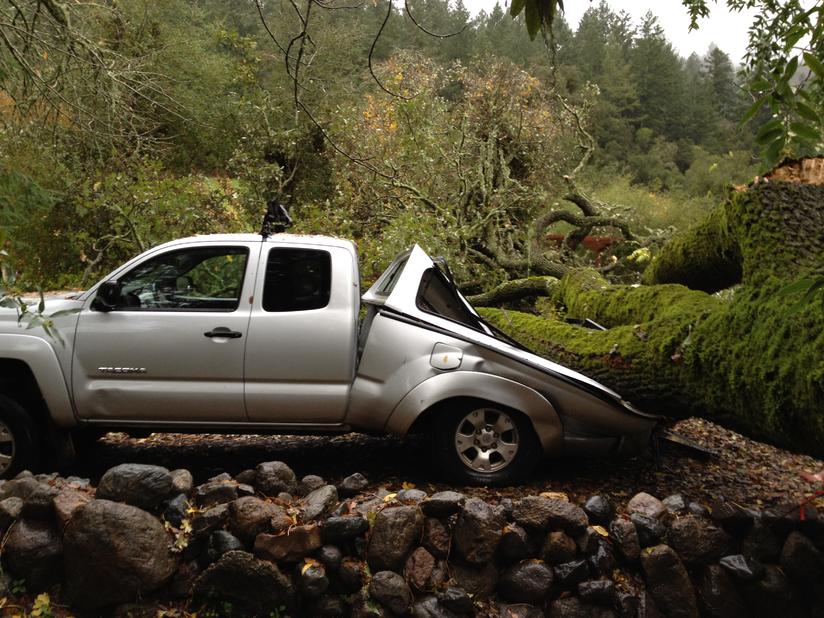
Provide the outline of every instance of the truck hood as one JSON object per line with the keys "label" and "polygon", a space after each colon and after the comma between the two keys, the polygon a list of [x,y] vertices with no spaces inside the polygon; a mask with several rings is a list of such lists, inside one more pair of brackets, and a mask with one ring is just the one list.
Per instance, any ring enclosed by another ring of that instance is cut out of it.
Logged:
{"label": "truck hood", "polygon": [[[554,377],[574,384],[635,414],[654,418],[656,416],[644,413],[622,399],[618,393],[585,375],[537,355],[488,324],[482,318],[456,287],[445,264],[430,257],[416,244],[412,249],[400,254],[369,290],[362,297],[365,303],[384,308],[404,315],[417,321],[448,332],[463,340],[498,352]],[[476,323],[470,326],[461,320],[450,319],[432,311],[421,309],[420,296],[421,286],[425,276],[433,271],[450,288],[461,314],[473,316]]]}
{"label": "truck hood", "polygon": [[[82,301],[76,299],[81,293],[63,293],[63,294],[44,295],[44,314],[47,318],[57,312],[66,310],[81,309]],[[0,308],[0,332],[16,332],[27,327],[25,323],[18,325],[18,315],[16,309]],[[58,328],[76,320],[76,316],[69,315],[58,318],[54,321]],[[33,309],[37,308],[40,298],[35,296],[24,296],[23,300]]]}

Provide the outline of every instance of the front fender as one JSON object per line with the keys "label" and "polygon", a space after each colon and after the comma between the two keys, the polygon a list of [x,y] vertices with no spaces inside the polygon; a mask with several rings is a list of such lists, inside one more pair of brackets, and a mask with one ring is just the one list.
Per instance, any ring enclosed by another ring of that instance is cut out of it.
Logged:
{"label": "front fender", "polygon": [[538,392],[520,383],[499,376],[477,372],[459,371],[436,375],[426,380],[415,387],[397,404],[386,423],[385,432],[402,436],[406,435],[414,422],[422,413],[439,403],[453,398],[466,397],[477,398],[500,404],[521,412],[529,418],[546,454],[551,455],[560,455],[562,448],[563,428],[557,413],[551,403]]}
{"label": "front fender", "polygon": [[25,363],[31,370],[50,413],[51,418],[60,426],[70,426],[77,425],[65,377],[55,352],[51,345],[40,337],[22,334],[0,334],[0,358],[15,360]]}

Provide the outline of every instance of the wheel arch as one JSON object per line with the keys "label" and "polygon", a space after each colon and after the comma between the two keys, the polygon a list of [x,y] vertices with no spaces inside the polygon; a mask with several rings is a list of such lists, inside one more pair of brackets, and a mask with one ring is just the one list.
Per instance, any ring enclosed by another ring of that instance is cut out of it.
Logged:
{"label": "wheel arch", "polygon": [[0,392],[19,401],[21,405],[42,417],[36,420],[51,420],[61,426],[75,426],[76,422],[66,380],[59,362],[52,347],[44,340],[33,335],[0,335]]}
{"label": "wheel arch", "polygon": [[562,449],[563,428],[556,410],[548,400],[535,390],[517,382],[495,375],[476,372],[458,372],[439,374],[426,380],[415,387],[399,402],[390,415],[385,426],[386,433],[403,436],[424,428],[432,421],[447,402],[470,399],[479,400],[506,407],[522,414],[529,420],[546,455],[559,455]]}

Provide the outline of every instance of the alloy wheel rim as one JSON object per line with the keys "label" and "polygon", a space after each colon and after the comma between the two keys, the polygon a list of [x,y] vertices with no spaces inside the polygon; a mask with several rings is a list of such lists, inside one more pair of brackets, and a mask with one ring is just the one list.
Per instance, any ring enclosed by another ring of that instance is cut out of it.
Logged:
{"label": "alloy wheel rim", "polygon": [[15,454],[16,446],[13,434],[8,426],[4,421],[0,420],[0,475],[4,474],[11,466],[13,462]]}
{"label": "alloy wheel rim", "polygon": [[462,463],[474,471],[486,474],[498,471],[508,466],[516,457],[519,447],[519,435],[513,419],[508,413],[494,408],[483,407],[472,410],[457,424],[454,441],[456,451]]}

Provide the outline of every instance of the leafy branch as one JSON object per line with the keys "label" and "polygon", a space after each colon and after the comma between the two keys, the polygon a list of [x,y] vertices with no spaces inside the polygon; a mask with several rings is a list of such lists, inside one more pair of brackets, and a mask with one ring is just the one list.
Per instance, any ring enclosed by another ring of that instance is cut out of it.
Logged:
{"label": "leafy branch", "polygon": [[42,291],[38,290],[39,300],[36,305],[26,301],[16,288],[17,277],[13,262],[7,250],[0,250],[0,307],[16,310],[18,324],[26,324],[26,330],[37,328],[42,328],[47,335],[62,345],[66,345],[54,322],[56,318],[77,313],[78,309],[59,310],[47,316],[45,312],[45,299]]}

